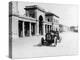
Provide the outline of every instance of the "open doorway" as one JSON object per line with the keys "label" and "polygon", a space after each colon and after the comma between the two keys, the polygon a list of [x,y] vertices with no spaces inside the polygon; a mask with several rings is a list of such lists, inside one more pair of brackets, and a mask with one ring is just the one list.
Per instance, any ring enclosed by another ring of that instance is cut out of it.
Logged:
{"label": "open doorway", "polygon": [[35,35],[35,23],[31,23],[31,34],[32,36]]}
{"label": "open doorway", "polygon": [[24,22],[24,30],[25,36],[29,36],[30,34],[30,29],[29,31],[30,27],[29,24],[31,23],[28,22]]}
{"label": "open doorway", "polygon": [[23,37],[23,21],[20,21],[19,19],[18,23],[18,27],[19,37]]}
{"label": "open doorway", "polygon": [[40,14],[39,19],[39,34],[42,35],[43,35],[43,18]]}

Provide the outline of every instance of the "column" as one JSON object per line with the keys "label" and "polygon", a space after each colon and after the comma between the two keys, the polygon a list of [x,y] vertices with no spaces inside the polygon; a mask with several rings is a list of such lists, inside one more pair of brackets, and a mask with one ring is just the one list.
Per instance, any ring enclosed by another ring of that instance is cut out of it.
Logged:
{"label": "column", "polygon": [[35,36],[36,34],[36,29],[37,31],[36,26],[36,22],[35,24],[35,28],[34,26],[35,30]]}
{"label": "column", "polygon": [[43,21],[43,35],[45,35],[45,23]]}
{"label": "column", "polygon": [[23,37],[25,37],[24,25],[24,20],[23,23]]}
{"label": "column", "polygon": [[39,35],[39,22],[37,20],[36,27],[36,35]]}
{"label": "column", "polygon": [[31,21],[29,24],[30,29],[29,27],[30,32],[29,30],[29,32],[31,37]]}
{"label": "column", "polygon": [[29,12],[30,11],[26,10],[26,13],[29,18]]}

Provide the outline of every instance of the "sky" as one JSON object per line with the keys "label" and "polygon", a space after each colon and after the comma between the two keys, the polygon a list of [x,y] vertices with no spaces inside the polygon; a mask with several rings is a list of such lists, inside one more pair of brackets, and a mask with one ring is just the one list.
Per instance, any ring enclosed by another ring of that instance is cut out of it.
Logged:
{"label": "sky", "polygon": [[58,4],[52,3],[54,4],[50,3],[52,4],[48,3],[36,3],[30,2],[32,3],[28,2],[19,2],[18,5],[19,5],[18,10],[21,12],[19,13],[23,15],[24,13],[25,15],[24,7],[26,6],[33,5],[37,5],[46,10],[47,11],[51,12],[59,16],[60,17],[59,22],[61,24],[68,26],[77,26],[78,24],[78,6],[77,5],[67,4]]}

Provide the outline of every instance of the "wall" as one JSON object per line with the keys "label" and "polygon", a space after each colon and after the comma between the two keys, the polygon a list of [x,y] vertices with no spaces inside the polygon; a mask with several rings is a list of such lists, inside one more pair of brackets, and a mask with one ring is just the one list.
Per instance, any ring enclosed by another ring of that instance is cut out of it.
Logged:
{"label": "wall", "polygon": [[18,17],[12,16],[12,38],[14,39],[18,38]]}
{"label": "wall", "polygon": [[56,28],[59,32],[59,18],[58,18],[54,16],[53,17],[53,29],[56,30]]}

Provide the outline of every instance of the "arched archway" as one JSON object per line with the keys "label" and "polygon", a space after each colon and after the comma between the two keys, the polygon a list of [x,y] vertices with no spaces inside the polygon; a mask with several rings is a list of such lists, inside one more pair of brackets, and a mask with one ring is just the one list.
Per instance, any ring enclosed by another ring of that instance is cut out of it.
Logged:
{"label": "arched archway", "polygon": [[43,18],[40,14],[39,19],[39,34],[42,35],[43,35]]}

